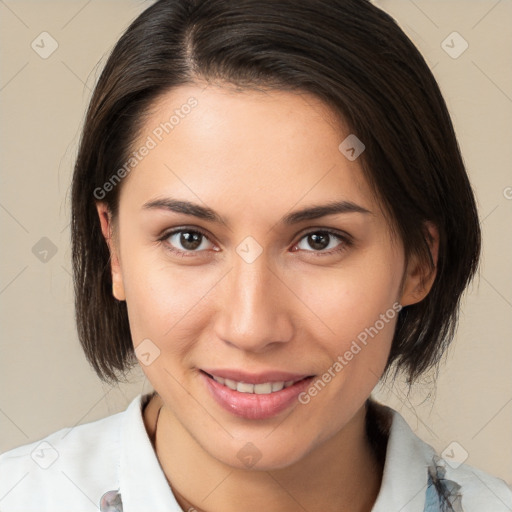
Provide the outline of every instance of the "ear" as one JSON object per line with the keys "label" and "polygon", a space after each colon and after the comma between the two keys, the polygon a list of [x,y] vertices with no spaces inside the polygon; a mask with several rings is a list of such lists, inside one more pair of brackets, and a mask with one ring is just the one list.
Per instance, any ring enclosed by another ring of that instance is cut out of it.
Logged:
{"label": "ear", "polygon": [[426,237],[434,267],[430,268],[428,264],[420,261],[418,257],[414,255],[410,258],[405,273],[402,288],[400,303],[403,306],[414,304],[419,302],[427,296],[431,289],[437,273],[437,265],[439,245],[439,233],[437,228],[432,222],[426,222],[425,227],[428,232],[428,236]]}
{"label": "ear", "polygon": [[113,288],[112,293],[115,298],[120,301],[126,300],[118,250],[115,242],[112,236],[113,231],[112,218],[111,213],[106,203],[102,202],[96,202],[97,211],[99,216],[102,232],[108,246],[110,254],[110,260]]}

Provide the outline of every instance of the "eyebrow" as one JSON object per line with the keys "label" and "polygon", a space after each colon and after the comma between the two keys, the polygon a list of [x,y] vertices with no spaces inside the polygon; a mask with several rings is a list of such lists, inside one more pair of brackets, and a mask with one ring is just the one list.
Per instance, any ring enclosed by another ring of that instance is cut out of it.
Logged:
{"label": "eyebrow", "polygon": [[[323,205],[315,205],[304,208],[288,214],[282,217],[279,222],[285,225],[293,225],[307,220],[311,220],[330,215],[350,213],[373,214],[372,212],[350,201],[333,201]],[[220,215],[210,208],[199,205],[188,201],[169,198],[162,198],[149,201],[142,206],[143,210],[161,209],[193,216],[200,219],[220,224],[228,225]]]}

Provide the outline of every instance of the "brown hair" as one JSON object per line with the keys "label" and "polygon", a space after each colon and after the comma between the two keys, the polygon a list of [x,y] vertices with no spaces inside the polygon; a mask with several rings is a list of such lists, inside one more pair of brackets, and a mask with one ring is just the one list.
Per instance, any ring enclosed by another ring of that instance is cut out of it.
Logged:
{"label": "brown hair", "polygon": [[[407,260],[413,253],[432,266],[424,222],[431,221],[438,229],[440,238],[436,277],[427,298],[400,311],[387,367],[406,372],[410,382],[437,363],[454,336],[461,295],[477,270],[481,243],[478,217],[475,202],[446,105],[433,75],[419,52],[391,17],[366,0],[159,0],[144,11],[128,28],[113,49],[96,86],[87,113],[74,172],[72,187],[72,250],[77,329],[85,354],[99,376],[106,381],[116,381],[135,361],[125,303],[113,298],[108,247],[102,234],[95,205],[97,191],[124,165],[144,119],[155,100],[170,89],[185,84],[223,82],[245,89],[260,88],[311,93],[328,104],[367,147],[359,159],[367,179],[389,216],[391,225],[404,244]],[[103,196],[115,219],[121,183]]]}

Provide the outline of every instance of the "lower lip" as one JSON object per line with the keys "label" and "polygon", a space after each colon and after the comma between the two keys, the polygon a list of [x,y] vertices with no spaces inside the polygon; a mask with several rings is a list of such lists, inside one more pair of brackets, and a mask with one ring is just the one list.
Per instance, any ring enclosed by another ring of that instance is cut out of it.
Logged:
{"label": "lower lip", "polygon": [[288,408],[294,403],[298,403],[298,396],[302,391],[308,387],[314,377],[309,377],[297,382],[291,386],[269,394],[262,394],[244,393],[233,390],[217,382],[202,372],[200,372],[201,377],[204,381],[210,393],[219,405],[229,412],[239,417],[253,420],[270,418],[280,413]]}

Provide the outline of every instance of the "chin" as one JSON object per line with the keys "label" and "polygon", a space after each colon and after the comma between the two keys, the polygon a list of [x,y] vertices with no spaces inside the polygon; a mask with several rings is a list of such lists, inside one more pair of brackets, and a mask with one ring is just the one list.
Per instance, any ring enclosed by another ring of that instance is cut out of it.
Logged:
{"label": "chin", "polygon": [[261,439],[261,443],[257,440],[253,442],[249,441],[243,442],[236,440],[232,446],[226,447],[219,446],[219,450],[215,452],[211,452],[211,444],[207,447],[210,455],[216,459],[221,463],[238,470],[257,471],[273,471],[287,468],[297,463],[307,455],[309,451],[304,451],[304,445],[292,445],[283,447],[282,442]]}

